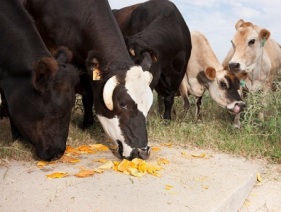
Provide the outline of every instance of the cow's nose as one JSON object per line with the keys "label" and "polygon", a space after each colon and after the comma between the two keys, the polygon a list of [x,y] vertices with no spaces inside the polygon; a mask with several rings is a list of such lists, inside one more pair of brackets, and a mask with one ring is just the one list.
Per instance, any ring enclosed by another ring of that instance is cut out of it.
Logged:
{"label": "cow's nose", "polygon": [[148,159],[150,155],[150,147],[148,146],[145,148],[139,149],[138,155],[139,157],[140,158],[144,160]]}
{"label": "cow's nose", "polygon": [[242,102],[239,102],[235,103],[234,107],[231,111],[232,113],[237,114],[243,111],[246,106],[246,104],[245,103],[241,101]]}
{"label": "cow's nose", "polygon": [[240,112],[243,111],[246,106],[246,103],[244,102],[240,102],[236,104],[240,107]]}
{"label": "cow's nose", "polygon": [[237,72],[240,68],[240,63],[232,62],[231,63],[230,61],[229,66],[230,71],[235,72],[236,71]]}

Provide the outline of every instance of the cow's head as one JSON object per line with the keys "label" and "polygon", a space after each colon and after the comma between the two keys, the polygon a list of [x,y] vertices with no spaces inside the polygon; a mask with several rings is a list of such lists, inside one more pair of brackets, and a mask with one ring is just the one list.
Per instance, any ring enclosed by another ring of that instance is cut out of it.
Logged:
{"label": "cow's head", "polygon": [[236,76],[236,75],[229,71],[225,70],[221,70],[217,71],[212,67],[207,67],[204,71],[204,73],[202,72],[201,71],[198,75],[198,80],[201,84],[205,84],[209,91],[211,98],[216,102],[222,107],[227,109],[230,113],[237,114],[241,112],[245,106],[245,103],[243,102],[239,93],[240,84],[239,80]]}
{"label": "cow's head", "polygon": [[[98,77],[98,82],[99,86],[94,87],[95,109],[97,116],[103,128],[108,135],[117,145],[116,156],[119,158],[124,158],[128,159],[139,158],[146,159],[149,157],[150,151],[148,144],[148,139],[146,125],[146,118],[153,101],[153,96],[151,88],[149,86],[153,76],[147,71],[152,63],[150,56],[143,60],[142,66],[132,66],[128,69],[124,67],[118,70],[112,71],[110,66],[106,68],[95,64],[97,60],[92,58],[89,53],[88,62],[88,68],[92,71],[94,69],[93,73],[98,70],[102,73]],[[107,79],[105,72],[110,73],[115,73]],[[142,68],[146,66],[146,70]]]}
{"label": "cow's head", "polygon": [[13,79],[15,81],[8,82],[9,86],[14,87],[6,90],[5,95],[8,106],[9,114],[11,120],[12,130],[14,126],[16,131],[13,132],[14,139],[23,138],[29,140],[34,146],[38,157],[44,160],[54,160],[60,158],[63,154],[65,150],[69,127],[71,112],[75,102],[75,93],[74,89],[75,85],[78,81],[78,75],[74,66],[65,63],[69,61],[69,51],[63,48],[58,51],[55,59],[50,56],[45,57],[34,63],[32,67],[32,80],[29,78],[20,77]]}
{"label": "cow's head", "polygon": [[[140,39],[136,36],[137,37],[125,37],[125,41],[128,48],[129,53],[131,57],[135,64],[141,64],[143,60],[149,56],[150,56],[150,60],[154,63],[157,62],[158,56],[158,54],[156,50],[155,49],[148,46]],[[144,70],[149,70],[147,69],[146,69]]]}
{"label": "cow's head", "polygon": [[261,28],[256,26],[249,22],[245,22],[241,19],[235,24],[236,32],[232,40],[232,42],[234,53],[230,61],[229,62],[229,66],[230,70],[236,73],[239,72],[250,72],[258,65],[262,58],[263,48],[267,41],[270,36],[270,32],[266,29]]}

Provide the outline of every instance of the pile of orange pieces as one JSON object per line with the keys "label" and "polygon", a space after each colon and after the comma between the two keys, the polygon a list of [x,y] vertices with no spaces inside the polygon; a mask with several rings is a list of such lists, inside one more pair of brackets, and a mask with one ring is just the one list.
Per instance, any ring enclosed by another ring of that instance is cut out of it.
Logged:
{"label": "pile of orange pieces", "polygon": [[[145,175],[145,174],[149,174],[155,176],[160,176],[159,171],[163,169],[162,164],[167,164],[170,162],[164,158],[158,158],[156,163],[151,163],[141,159],[136,158],[131,161],[124,159],[121,161],[112,161],[103,158],[97,159],[92,161],[102,163],[98,168],[92,169],[87,169],[83,167],[80,167],[80,171],[73,176],[78,177],[88,177],[93,175],[96,173],[102,173],[106,170],[112,170],[129,175],[136,177],[141,177]],[[60,160],[49,162],[44,161],[40,161],[36,164],[38,168],[42,168],[46,166],[46,165],[62,163],[72,163],[72,164],[80,162],[79,156],[82,154],[93,154],[97,153],[101,151],[109,151],[108,147],[101,144],[93,144],[91,145],[84,145],[74,148],[70,146],[67,146],[64,156]],[[51,174],[45,175],[51,179],[56,178],[60,178],[65,177],[71,175],[65,172],[56,172]]]}

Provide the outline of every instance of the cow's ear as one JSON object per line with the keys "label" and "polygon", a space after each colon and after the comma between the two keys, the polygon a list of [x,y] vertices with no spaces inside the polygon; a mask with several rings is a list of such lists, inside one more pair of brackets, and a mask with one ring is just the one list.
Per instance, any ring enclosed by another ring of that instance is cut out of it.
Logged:
{"label": "cow's ear", "polygon": [[230,65],[227,65],[223,67],[223,70],[230,71],[229,66]]}
{"label": "cow's ear", "polygon": [[153,63],[157,62],[158,56],[158,54],[156,50],[152,48],[150,48],[146,51],[148,51],[151,57]]}
{"label": "cow's ear", "polygon": [[156,50],[151,48],[146,48],[142,50],[142,54],[141,67],[144,69],[142,70],[148,71],[150,68],[152,64],[153,63],[157,62],[157,59],[158,55]]}
{"label": "cow's ear", "polygon": [[54,54],[55,59],[59,62],[57,63],[68,63],[72,60],[73,56],[72,52],[66,47],[62,46],[59,48],[58,48]]}
{"label": "cow's ear", "polygon": [[144,51],[142,54],[141,64],[140,64],[143,70],[145,71],[149,71],[150,68],[152,64],[153,62],[154,64],[155,60],[157,61],[155,54],[154,54],[150,51]]}
{"label": "cow's ear", "polygon": [[51,80],[58,70],[58,64],[56,60],[54,58],[50,57],[45,57],[35,64],[32,78],[32,82],[35,89],[40,92],[44,92],[49,89],[49,87]]}
{"label": "cow's ear", "polygon": [[102,59],[99,56],[95,51],[90,51],[86,60],[86,66],[90,76],[92,76],[92,78],[94,81],[99,80],[101,80],[102,74],[100,68],[100,63]]}
{"label": "cow's ear", "polygon": [[271,33],[266,29],[262,29],[259,34],[260,39],[263,40],[263,39],[267,40],[270,36]]}
{"label": "cow's ear", "polygon": [[211,67],[207,67],[205,70],[205,74],[208,79],[213,81],[214,80],[216,76],[216,72],[215,68]]}
{"label": "cow's ear", "polygon": [[239,19],[235,25],[235,28],[236,30],[243,25],[244,21],[245,20],[241,19],[240,20]]}
{"label": "cow's ear", "polygon": [[124,36],[124,40],[127,47],[130,39],[130,37],[129,36]]}

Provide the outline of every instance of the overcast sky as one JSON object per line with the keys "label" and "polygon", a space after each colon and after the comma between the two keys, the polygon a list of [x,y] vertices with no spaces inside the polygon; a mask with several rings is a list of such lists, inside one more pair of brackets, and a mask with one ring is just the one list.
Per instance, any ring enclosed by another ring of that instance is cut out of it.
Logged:
{"label": "overcast sky", "polygon": [[[223,60],[231,46],[231,40],[235,32],[235,25],[238,20],[242,18],[246,21],[249,21],[257,25],[267,29],[271,32],[271,38],[281,44],[281,26],[280,22],[281,18],[281,0],[238,0],[234,1],[226,0],[170,0],[175,4],[182,14],[191,32],[192,31],[196,30],[203,33],[209,41],[220,62]],[[117,9],[145,1],[143,0],[108,0],[112,9]]]}

